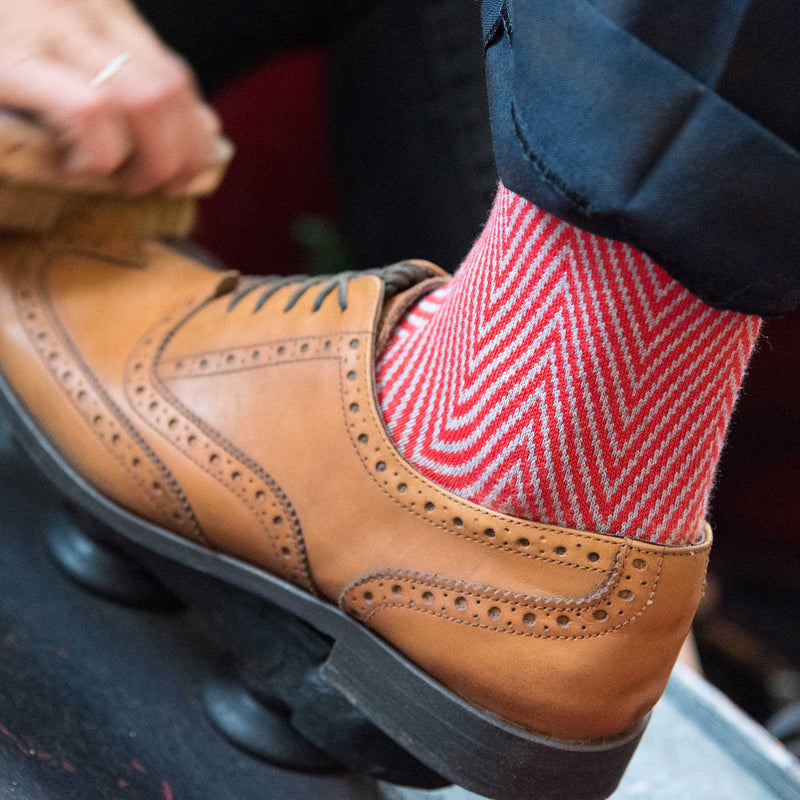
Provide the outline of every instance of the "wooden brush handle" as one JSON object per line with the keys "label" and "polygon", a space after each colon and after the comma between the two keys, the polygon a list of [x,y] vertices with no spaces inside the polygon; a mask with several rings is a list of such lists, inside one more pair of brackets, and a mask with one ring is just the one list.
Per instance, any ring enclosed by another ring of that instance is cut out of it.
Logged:
{"label": "wooden brush handle", "polygon": [[[52,132],[32,119],[7,110],[0,110],[0,183],[41,188],[62,192],[113,195],[120,194],[122,188],[114,176],[94,176],[69,173],[63,167],[63,149]],[[212,193],[221,181],[233,154],[233,147],[227,139],[220,137],[215,142],[213,155],[208,166],[179,193],[183,197],[199,197]]]}

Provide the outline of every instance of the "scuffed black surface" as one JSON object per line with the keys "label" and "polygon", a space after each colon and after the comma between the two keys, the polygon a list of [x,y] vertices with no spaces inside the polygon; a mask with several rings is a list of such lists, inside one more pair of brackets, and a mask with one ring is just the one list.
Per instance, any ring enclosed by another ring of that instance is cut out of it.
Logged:
{"label": "scuffed black surface", "polygon": [[4,435],[0,447],[0,688],[0,797],[30,800],[117,800],[273,800],[320,797],[329,800],[352,800],[381,797],[376,788],[349,775],[300,775],[278,770],[240,753],[216,735],[204,715],[200,701],[203,682],[216,665],[207,641],[189,626],[186,612],[159,613],[124,608],[80,590],[57,571],[45,549],[42,533],[49,515],[59,513],[52,491],[23,459],[13,454]]}

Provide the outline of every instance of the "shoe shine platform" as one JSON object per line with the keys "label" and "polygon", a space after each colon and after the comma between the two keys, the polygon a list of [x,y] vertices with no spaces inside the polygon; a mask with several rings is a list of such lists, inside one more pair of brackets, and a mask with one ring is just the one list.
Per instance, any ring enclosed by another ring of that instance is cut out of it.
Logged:
{"label": "shoe shine platform", "polygon": [[[59,770],[46,774],[64,786],[79,769],[67,751],[77,749],[87,771],[97,773],[89,748],[100,741],[117,778],[79,797],[132,796],[152,767],[105,742],[123,727],[158,766],[183,775],[184,790],[161,776],[161,797],[248,797],[240,775],[220,766],[198,790],[200,732],[168,697],[188,679],[215,729],[244,752],[308,778],[281,795],[279,772],[271,772],[275,797],[350,796],[330,772],[360,776],[359,791],[376,779],[425,791],[453,783],[497,800],[599,800],[613,793],[644,731],[699,600],[710,541],[680,549],[532,523],[482,509],[431,484],[398,454],[376,411],[372,371],[374,353],[408,303],[447,278],[425,262],[406,262],[381,270],[310,279],[247,278],[218,271],[158,239],[183,235],[190,224],[194,197],[214,187],[216,167],[182,198],[113,198],[105,186],[61,185],[55,156],[26,122],[13,119],[0,128],[0,222],[13,232],[0,241],[0,405],[14,439],[56,489],[48,492],[23,473],[27,497],[53,498],[54,508],[9,509],[21,530],[42,529],[55,562],[76,582],[140,616],[127,637],[115,638],[121,619],[94,627],[92,687],[84,693],[80,669],[63,692],[28,668],[36,687],[28,704],[5,697],[0,742]],[[163,724],[144,741],[120,692],[95,690],[133,673],[145,678],[135,704],[155,697]],[[7,571],[6,593],[15,606],[5,652],[41,634],[19,599],[47,582],[17,580],[20,569]],[[58,718],[64,709],[77,716],[74,738],[36,748],[23,730],[36,718]],[[60,638],[80,640],[83,616],[51,608]],[[109,604],[96,598],[93,613],[114,617]],[[157,629],[166,632],[156,655],[148,642]],[[68,661],[71,646],[61,643],[54,654]],[[41,515],[20,523],[19,512]]]}
{"label": "shoe shine platform", "polygon": [[89,591],[130,607],[163,611],[185,608],[191,624],[212,642],[213,650],[223,655],[220,670],[210,676],[203,690],[203,702],[210,721],[226,738],[249,754],[284,768],[304,772],[336,772],[346,768],[370,778],[408,786],[436,789],[449,783],[410,755],[365,718],[328,679],[326,667],[333,642],[294,616],[197,571],[190,570],[135,546],[67,501],[47,529],[48,551],[65,574]]}

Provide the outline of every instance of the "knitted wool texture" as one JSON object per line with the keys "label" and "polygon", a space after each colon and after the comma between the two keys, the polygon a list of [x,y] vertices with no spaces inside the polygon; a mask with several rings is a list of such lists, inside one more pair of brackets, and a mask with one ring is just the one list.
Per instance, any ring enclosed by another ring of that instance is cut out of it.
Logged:
{"label": "knitted wool texture", "polygon": [[398,324],[377,365],[379,399],[389,432],[403,455],[432,481],[477,504],[530,520],[671,544],[686,544],[701,538],[710,491],[726,430],[759,328],[759,318],[712,309],[682,287],[648,257],[631,246],[586,233],[542,211],[501,185],[486,227],[449,285],[420,300]]}

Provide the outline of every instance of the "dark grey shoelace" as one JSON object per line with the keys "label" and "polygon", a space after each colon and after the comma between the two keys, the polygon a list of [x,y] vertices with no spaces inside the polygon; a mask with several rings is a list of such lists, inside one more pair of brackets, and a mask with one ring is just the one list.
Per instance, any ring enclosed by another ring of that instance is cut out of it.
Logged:
{"label": "dark grey shoelace", "polygon": [[388,267],[363,271],[348,271],[333,275],[310,276],[304,275],[282,276],[266,276],[248,279],[243,279],[241,286],[232,293],[227,310],[232,311],[244,298],[261,289],[262,291],[253,309],[253,313],[258,312],[270,298],[283,288],[297,284],[297,288],[289,297],[283,309],[284,313],[291,311],[305,293],[317,287],[321,288],[312,307],[312,312],[318,311],[327,297],[336,290],[339,307],[343,311],[347,309],[347,297],[349,284],[354,279],[364,275],[375,275],[383,281],[387,298],[432,275],[427,267],[409,262],[402,262]]}

